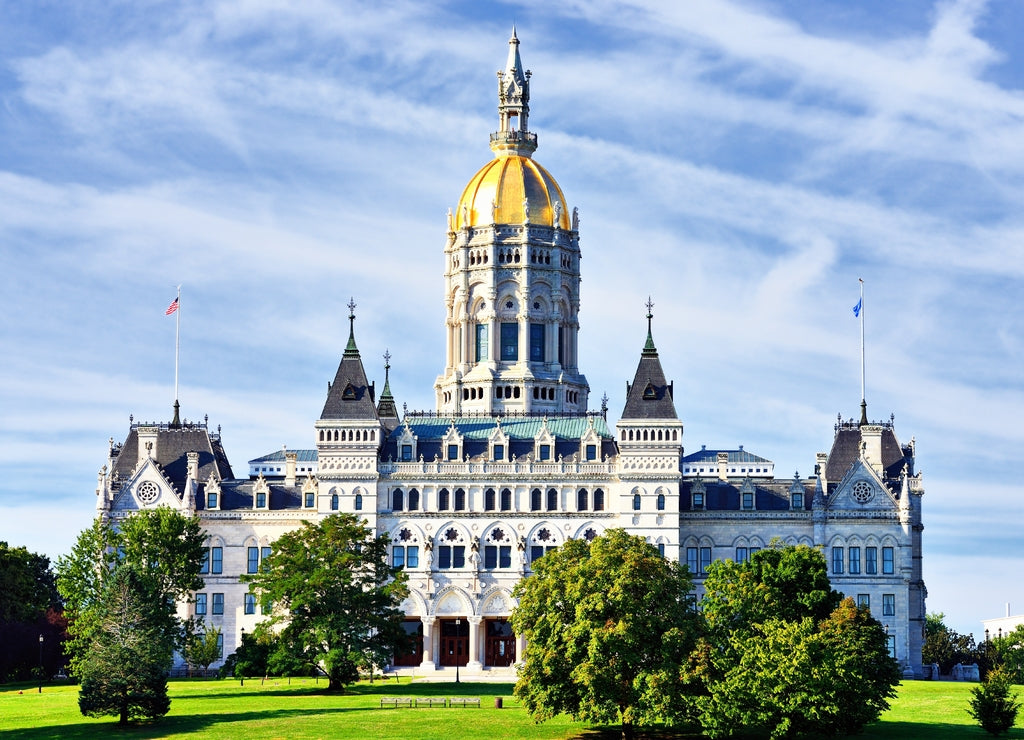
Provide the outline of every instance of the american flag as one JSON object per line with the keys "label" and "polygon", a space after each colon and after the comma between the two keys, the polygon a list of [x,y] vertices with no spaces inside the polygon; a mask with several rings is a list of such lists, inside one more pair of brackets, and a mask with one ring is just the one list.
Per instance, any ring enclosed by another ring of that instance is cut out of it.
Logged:
{"label": "american flag", "polygon": [[180,299],[176,297],[168,307],[165,312],[165,315],[170,315],[174,313],[178,310],[179,306],[179,301]]}

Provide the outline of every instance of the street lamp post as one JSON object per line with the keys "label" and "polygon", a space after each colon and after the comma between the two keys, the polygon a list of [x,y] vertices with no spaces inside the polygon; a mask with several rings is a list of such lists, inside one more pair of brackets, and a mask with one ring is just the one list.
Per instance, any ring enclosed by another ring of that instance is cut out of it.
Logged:
{"label": "street lamp post", "polygon": [[39,679],[38,694],[39,692],[41,695],[43,678],[43,651],[44,637],[42,633],[40,633],[38,638],[39,648],[39,662],[38,675]]}
{"label": "street lamp post", "polygon": [[461,618],[456,618],[456,631],[457,637],[455,661],[456,659],[456,678],[455,680],[456,684],[460,684],[459,666],[460,668],[460,656],[458,650],[461,645]]}

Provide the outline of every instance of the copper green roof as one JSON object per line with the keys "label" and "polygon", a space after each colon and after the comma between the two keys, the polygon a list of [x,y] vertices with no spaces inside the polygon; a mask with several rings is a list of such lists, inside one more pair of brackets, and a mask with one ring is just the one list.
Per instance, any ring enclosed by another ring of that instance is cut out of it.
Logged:
{"label": "copper green roof", "polygon": [[[546,417],[540,416],[521,417],[507,416],[498,417],[482,416],[451,416],[443,415],[417,416],[409,415],[392,434],[396,436],[402,434],[405,422],[420,439],[438,438],[444,435],[453,422],[460,433],[468,439],[487,439],[499,422],[504,433],[511,439],[535,439]],[[605,420],[601,415],[555,416],[547,417],[547,427],[551,434],[558,438],[579,439],[587,430],[591,418],[596,433],[604,438],[614,438]]]}

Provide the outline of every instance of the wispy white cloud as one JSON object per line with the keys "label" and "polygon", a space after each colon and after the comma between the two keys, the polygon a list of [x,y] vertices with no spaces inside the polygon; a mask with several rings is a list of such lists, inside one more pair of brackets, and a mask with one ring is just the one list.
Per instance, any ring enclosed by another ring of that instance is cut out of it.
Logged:
{"label": "wispy white cloud", "polygon": [[[346,301],[358,301],[357,337],[370,374],[382,381],[382,351],[393,352],[392,389],[413,409],[433,406],[433,380],[443,363],[442,249],[445,214],[473,172],[488,159],[487,136],[494,124],[494,76],[515,14],[527,66],[535,69],[532,120],[541,137],[538,159],[553,172],[582,216],[583,262],[581,364],[591,383],[593,407],[607,390],[614,419],[643,341],[645,298],[655,298],[655,337],[687,427],[687,446],[743,444],[777,460],[780,470],[809,472],[815,452],[828,448],[835,411],[852,414],[859,399],[859,331],[850,311],[861,276],[869,288],[869,409],[873,416],[895,411],[901,438],[916,433],[928,491],[926,564],[933,603],[955,592],[948,566],[964,548],[983,549],[984,523],[961,520],[960,490],[992,491],[1020,456],[1024,385],[1018,376],[1024,315],[1015,298],[1021,290],[1024,83],[995,82],[990,71],[1020,51],[983,38],[982,29],[993,8],[982,2],[913,3],[898,27],[885,16],[846,29],[835,8],[731,1],[667,4],[640,0],[489,5],[225,0],[217,3],[116,4],[84,10],[77,28],[33,29],[32,42],[4,52],[0,138],[13,143],[0,158],[0,252],[5,311],[0,344],[18,349],[0,370],[0,434],[6,446],[3,506],[18,502],[60,448],[60,501],[90,495],[108,436],[124,433],[128,416],[164,416],[172,401],[173,323],[161,315],[177,283],[184,283],[183,399],[190,417],[208,413],[223,429],[234,465],[274,448],[305,445],[347,335]],[[961,481],[966,450],[980,478]],[[979,584],[979,605],[1000,586]],[[1010,533],[991,522],[988,542]]]}

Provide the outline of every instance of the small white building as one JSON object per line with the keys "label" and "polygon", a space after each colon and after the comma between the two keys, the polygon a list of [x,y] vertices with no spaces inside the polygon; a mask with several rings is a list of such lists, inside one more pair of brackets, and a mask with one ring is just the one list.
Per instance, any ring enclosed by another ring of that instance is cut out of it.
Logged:
{"label": "small white building", "polygon": [[1018,627],[1024,624],[1024,614],[1018,615],[1011,615],[1010,605],[1008,602],[1005,607],[1005,616],[986,620],[982,620],[983,628],[985,633],[986,639],[992,639],[1006,635],[1012,632]]}

